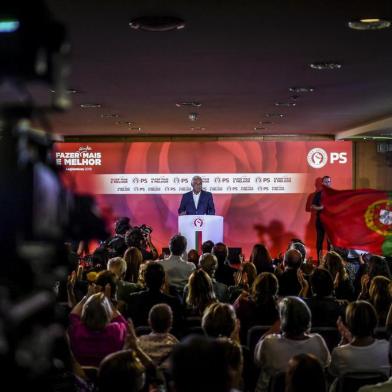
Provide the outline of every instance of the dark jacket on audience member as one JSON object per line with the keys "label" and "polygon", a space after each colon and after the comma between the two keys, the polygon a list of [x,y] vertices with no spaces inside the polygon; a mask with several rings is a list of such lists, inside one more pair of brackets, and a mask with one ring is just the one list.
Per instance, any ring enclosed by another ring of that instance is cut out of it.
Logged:
{"label": "dark jacket on audience member", "polygon": [[132,320],[135,326],[144,326],[148,325],[148,315],[150,310],[154,305],[162,303],[169,305],[173,312],[173,329],[175,333],[181,327],[183,316],[183,308],[178,298],[165,294],[160,291],[152,291],[148,289],[144,291],[131,294],[128,301],[127,306],[128,315]]}

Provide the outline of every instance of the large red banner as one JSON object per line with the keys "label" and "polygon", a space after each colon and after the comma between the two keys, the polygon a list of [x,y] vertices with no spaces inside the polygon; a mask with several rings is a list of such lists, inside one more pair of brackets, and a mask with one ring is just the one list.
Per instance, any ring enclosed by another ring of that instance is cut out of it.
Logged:
{"label": "large red banner", "polygon": [[214,194],[216,214],[224,217],[224,240],[230,247],[241,247],[248,258],[252,247],[259,240],[267,245],[273,256],[286,249],[288,241],[292,238],[301,238],[314,255],[315,239],[314,218],[309,211],[309,206],[320,178],[327,174],[332,177],[332,187],[339,189],[352,188],[352,144],[348,142],[290,142],[227,141],[221,142],[146,142],[124,143],[60,143],[56,145],[56,164],[64,168],[67,181],[78,192],[95,194],[99,205],[107,211],[111,211],[113,217],[129,216],[133,225],[147,224],[153,227],[152,241],[159,247],[166,247],[171,236],[178,231],[177,220],[181,194],[190,189],[190,181],[193,175],[200,174],[204,181],[203,186]]}

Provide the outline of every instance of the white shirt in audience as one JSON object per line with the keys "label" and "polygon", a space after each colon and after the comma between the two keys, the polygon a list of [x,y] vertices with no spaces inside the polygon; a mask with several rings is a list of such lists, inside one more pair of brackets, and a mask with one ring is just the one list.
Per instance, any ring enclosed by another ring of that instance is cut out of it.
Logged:
{"label": "white shirt in audience", "polygon": [[302,340],[298,340],[288,339],[280,334],[273,334],[267,336],[258,342],[255,348],[254,357],[256,365],[260,366],[261,370],[256,389],[256,392],[264,392],[268,390],[268,385],[270,378],[278,372],[286,370],[291,357],[303,353],[309,353],[315,355],[320,361],[322,367],[328,367],[330,362],[330,354],[324,339],[318,334],[308,334],[308,339]]}
{"label": "white shirt in audience", "polygon": [[185,260],[179,256],[172,255],[165,259],[160,261],[164,268],[168,281],[169,285],[176,287],[178,289],[182,290],[188,282],[189,277],[195,269],[195,264],[189,262]]}
{"label": "white shirt in audience", "polygon": [[359,392],[391,392],[392,390],[392,376],[388,381],[374,385],[369,385],[361,387],[358,391]]}
{"label": "white shirt in audience", "polygon": [[363,371],[383,371],[388,377],[390,374],[390,367],[388,355],[389,351],[389,341],[376,339],[373,343],[367,346],[355,346],[348,344],[337,347],[333,350],[331,364],[329,371],[333,376],[337,377],[348,372]]}

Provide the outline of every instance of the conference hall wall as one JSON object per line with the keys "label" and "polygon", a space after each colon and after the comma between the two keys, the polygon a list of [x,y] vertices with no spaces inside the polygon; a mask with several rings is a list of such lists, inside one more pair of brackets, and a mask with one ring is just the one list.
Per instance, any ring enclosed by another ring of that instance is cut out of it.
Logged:
{"label": "conference hall wall", "polygon": [[302,238],[314,256],[315,241],[314,215],[309,212],[310,203],[321,176],[330,175],[333,179],[333,187],[339,189],[352,189],[352,142],[315,141],[309,142],[210,141],[205,142],[144,142],[122,143],[60,143],[56,145],[56,164],[64,168],[64,176],[67,183],[80,193],[93,193],[107,217],[129,216],[133,225],[147,224],[153,227],[152,239],[158,248],[167,247],[169,238],[177,231],[178,209],[182,194],[190,190],[190,182],[193,175],[200,174],[204,181],[204,188],[213,193],[216,210],[216,214],[224,217],[224,240],[230,247],[241,247],[248,258],[254,243],[264,242],[274,256],[284,251],[290,238]]}

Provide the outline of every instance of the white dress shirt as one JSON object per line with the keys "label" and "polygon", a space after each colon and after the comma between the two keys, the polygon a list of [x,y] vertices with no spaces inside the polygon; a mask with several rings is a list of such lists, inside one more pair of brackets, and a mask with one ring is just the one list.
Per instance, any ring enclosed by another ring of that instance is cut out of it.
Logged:
{"label": "white dress shirt", "polygon": [[197,194],[196,195],[193,191],[192,193],[193,195],[193,199],[195,204],[196,210],[198,207],[199,200],[200,198],[201,192],[200,192]]}

